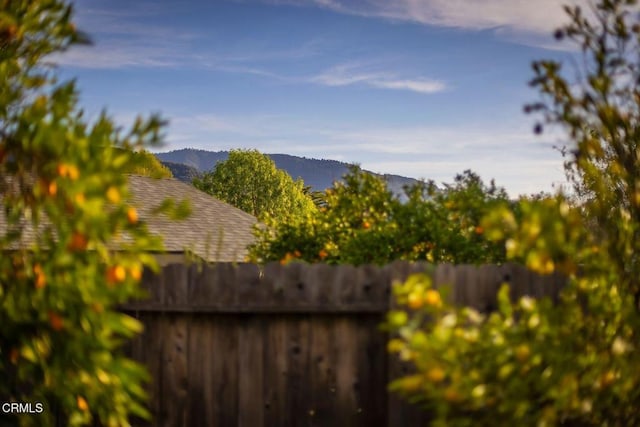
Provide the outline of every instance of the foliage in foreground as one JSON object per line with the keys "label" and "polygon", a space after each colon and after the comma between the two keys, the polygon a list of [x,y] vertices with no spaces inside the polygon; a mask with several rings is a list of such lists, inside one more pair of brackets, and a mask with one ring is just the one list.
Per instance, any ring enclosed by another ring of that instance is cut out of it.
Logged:
{"label": "foliage in foreground", "polygon": [[506,192],[492,184],[486,186],[477,175],[469,171],[457,176],[454,183],[439,189],[432,182],[419,184],[407,189],[407,201],[401,201],[390,192],[384,180],[354,166],[341,182],[337,182],[327,191],[319,209],[284,221],[267,221],[266,226],[256,229],[257,243],[250,249],[253,261],[262,262],[280,260],[284,262],[296,260],[337,264],[384,264],[397,259],[463,263],[502,262],[505,255],[504,247],[485,238],[480,219],[494,207],[507,202]]}
{"label": "foliage in foreground", "polygon": [[305,194],[303,181],[299,180],[294,181],[286,171],[277,168],[274,162],[266,155],[254,150],[238,150],[230,150],[228,159],[217,164],[213,170],[194,180],[193,184],[197,188],[262,220],[273,218],[279,221],[286,221],[290,218],[298,216],[304,216],[315,210],[315,206],[310,197]]}
{"label": "foliage in foreground", "polygon": [[[138,284],[144,265],[154,266],[154,259],[142,251],[161,248],[161,243],[150,236],[138,219],[136,210],[128,204],[127,173],[138,164],[132,153],[158,141],[161,121],[155,117],[145,121],[139,119],[128,133],[122,134],[107,116],[102,115],[91,125],[87,124],[77,106],[78,93],[73,83],[57,83],[54,70],[44,65],[49,56],[85,39],[71,23],[72,7],[59,0],[16,0],[3,3],[0,19],[0,188],[3,226],[0,241],[0,401],[43,404],[42,414],[0,414],[0,424],[50,426],[56,418],[63,425],[81,425],[97,420],[104,426],[127,425],[130,414],[146,416],[142,383],[146,377],[145,369],[121,355],[120,344],[141,330],[141,323],[114,310],[114,306],[139,294]],[[122,250],[115,253],[114,244]]]}
{"label": "foliage in foreground", "polygon": [[523,202],[518,217],[507,207],[493,210],[483,221],[488,238],[505,239],[508,258],[522,259],[530,269],[544,274],[559,270],[570,278],[557,306],[545,299],[536,301],[526,297],[513,303],[506,286],[498,293],[499,311],[484,316],[469,308],[456,308],[449,305],[426,277],[416,276],[394,289],[397,300],[407,310],[390,312],[387,325],[398,334],[388,347],[416,367],[416,373],[393,382],[392,388],[432,410],[435,426],[522,425],[619,426],[640,425],[640,359],[638,349],[640,282],[640,59],[640,24],[630,10],[638,11],[636,1],[602,0],[594,10],[595,20],[585,17],[579,8],[566,8],[572,22],[556,33],[556,38],[568,38],[578,43],[585,57],[584,79],[573,86],[561,74],[561,65],[547,60],[533,64],[536,76],[532,83],[543,94],[543,101],[526,109],[543,112],[547,123],[562,125],[575,144],[565,149],[567,173],[582,203],[574,208],[561,197]]}

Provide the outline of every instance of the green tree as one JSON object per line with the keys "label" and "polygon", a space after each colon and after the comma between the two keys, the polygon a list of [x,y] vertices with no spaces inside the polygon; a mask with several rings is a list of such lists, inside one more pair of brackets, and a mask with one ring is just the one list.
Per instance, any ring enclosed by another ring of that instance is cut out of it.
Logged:
{"label": "green tree", "polygon": [[486,186],[478,176],[469,171],[456,177],[456,182],[439,190],[434,183],[420,183],[407,190],[408,201],[402,203],[388,188],[383,179],[353,166],[343,179],[325,192],[324,200],[319,209],[305,216],[299,216],[286,221],[268,221],[264,227],[257,230],[257,242],[251,249],[251,258],[259,262],[298,259],[311,262],[362,264],[368,263],[383,264],[399,259],[462,263],[469,262],[498,262],[504,260],[505,252],[502,244],[486,240],[479,220],[496,204],[507,200],[506,193],[493,184]]}
{"label": "green tree", "polygon": [[149,151],[143,149],[132,152],[132,160],[131,167],[126,171],[131,174],[149,176],[155,178],[172,178],[173,176],[169,168],[165,166]]}
{"label": "green tree", "polygon": [[124,134],[103,114],[92,125],[86,123],[77,105],[78,93],[73,82],[58,82],[55,70],[46,65],[50,56],[86,39],[71,22],[72,6],[60,0],[13,0],[2,2],[0,14],[0,183],[2,232],[0,240],[0,402],[43,402],[43,413],[39,415],[0,414],[0,425],[53,425],[55,416],[63,425],[80,425],[97,421],[103,425],[126,425],[131,414],[146,416],[142,383],[146,376],[144,369],[121,354],[120,345],[143,328],[138,321],[115,310],[115,306],[141,294],[138,285],[144,265],[154,266],[154,259],[145,251],[162,249],[161,242],[149,235],[143,224],[138,223],[136,210],[129,205],[126,174],[136,162],[131,152],[158,142],[161,122],[157,117],[137,120],[131,130]]}
{"label": "green tree", "polygon": [[251,214],[262,220],[271,217],[281,220],[297,216],[304,216],[315,209],[314,202],[303,192],[304,186],[301,180],[294,181],[285,171],[278,169],[273,161],[266,155],[262,154],[256,150],[231,150],[228,159],[217,164],[213,170],[194,180],[194,185],[199,189],[246,212]]}
{"label": "green tree", "polygon": [[405,236],[406,245],[412,248],[411,255],[404,258],[412,260],[427,260],[431,262],[472,263],[481,263],[502,262],[505,258],[504,247],[485,238],[481,220],[493,207],[510,202],[506,191],[491,181],[487,186],[479,176],[469,169],[460,174],[456,175],[452,184],[445,183],[442,188],[438,188],[431,182],[408,189],[408,202],[398,206],[397,220],[399,224],[400,236]]}
{"label": "green tree", "polygon": [[[579,197],[580,205],[573,206],[565,197],[524,199],[515,209],[505,206],[493,209],[483,221],[487,237],[504,241],[508,258],[522,261],[531,269],[545,275],[560,270],[570,279],[557,304],[525,298],[512,303],[507,285],[498,294],[498,311],[484,316],[469,308],[454,308],[445,303],[426,277],[416,276],[394,290],[399,303],[408,309],[389,314],[388,325],[398,334],[388,347],[416,365],[417,373],[397,380],[392,387],[433,410],[435,425],[457,426],[514,424],[537,426],[563,425],[598,426],[640,425],[640,354],[638,348],[640,325],[639,300],[640,208],[639,142],[640,130],[640,27],[635,0],[600,0],[586,16],[579,7],[566,7],[571,22],[556,32],[557,39],[570,38],[582,49],[584,67],[577,82],[564,76],[560,62],[542,61],[533,64],[535,75],[532,85],[540,90],[543,100],[525,109],[542,113],[546,125],[560,125],[568,134],[573,144],[566,149],[568,175]],[[535,130],[543,131],[540,123]]]}
{"label": "green tree", "polygon": [[320,208],[326,205],[325,198],[325,192],[322,190],[312,190],[312,186],[304,186],[302,190],[304,194],[312,200],[316,207]]}

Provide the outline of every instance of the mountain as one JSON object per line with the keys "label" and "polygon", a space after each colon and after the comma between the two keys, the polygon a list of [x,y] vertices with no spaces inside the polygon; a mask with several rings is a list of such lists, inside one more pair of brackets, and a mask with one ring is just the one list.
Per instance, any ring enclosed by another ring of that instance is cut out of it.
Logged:
{"label": "mountain", "polygon": [[[284,154],[266,154],[273,160],[277,167],[286,171],[295,179],[300,178],[304,181],[305,185],[311,186],[313,190],[324,190],[332,186],[334,181],[339,180],[348,172],[349,164],[340,161],[320,159],[312,159]],[[172,171],[175,178],[190,182],[193,178],[187,179],[182,177],[190,177],[194,173],[201,173],[209,171],[220,161],[226,160],[228,156],[228,151],[221,151],[217,152],[193,149],[182,149],[161,153],[155,153],[156,157]],[[395,193],[401,195],[405,185],[412,185],[418,181],[414,179],[397,175],[386,175],[381,175],[387,182],[391,190]],[[185,165],[191,169],[180,169],[176,164]]]}

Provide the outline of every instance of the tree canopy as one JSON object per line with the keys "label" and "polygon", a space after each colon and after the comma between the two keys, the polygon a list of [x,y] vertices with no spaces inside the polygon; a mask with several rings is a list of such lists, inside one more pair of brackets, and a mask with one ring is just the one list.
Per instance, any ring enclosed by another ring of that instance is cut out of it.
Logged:
{"label": "tree canopy", "polygon": [[312,200],[304,193],[304,183],[300,180],[295,181],[284,170],[278,169],[273,161],[267,156],[255,150],[230,150],[228,159],[217,164],[213,170],[194,180],[194,185],[201,190],[246,212],[255,216],[261,220],[271,217],[281,220],[292,217],[304,216],[316,209]]}
{"label": "tree canopy", "polygon": [[487,185],[473,172],[467,171],[457,176],[454,183],[438,188],[433,182],[421,183],[407,189],[407,201],[401,201],[388,189],[385,180],[353,166],[349,173],[325,192],[318,209],[305,216],[297,216],[285,221],[267,221],[266,226],[257,230],[257,242],[250,250],[252,259],[257,262],[302,260],[309,262],[364,264],[368,263],[383,264],[399,259],[462,263],[499,262],[504,260],[505,253],[503,244],[486,240],[479,221],[492,207],[508,200],[506,192],[493,184]]}

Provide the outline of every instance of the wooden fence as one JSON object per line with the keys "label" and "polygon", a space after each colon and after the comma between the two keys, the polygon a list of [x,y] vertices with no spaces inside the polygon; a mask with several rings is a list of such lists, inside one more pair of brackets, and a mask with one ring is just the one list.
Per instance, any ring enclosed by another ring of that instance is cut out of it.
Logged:
{"label": "wooden fence", "polygon": [[511,282],[513,299],[523,295],[556,297],[565,279],[559,276],[540,277],[516,265],[492,266],[434,266],[397,262],[384,267],[366,266],[361,267],[294,264],[283,266],[276,263],[261,268],[250,264],[217,264],[204,268],[179,264],[168,265],[157,275],[145,273],[143,283],[149,292],[149,299],[128,304],[123,309],[143,322],[146,331],[128,346],[131,356],[147,366],[151,374],[150,403],[154,426],[245,426],[249,427],[294,426],[418,426],[427,424],[426,415],[387,391],[388,383],[408,370],[386,351],[387,335],[378,328],[392,303],[391,288],[393,282],[406,279],[411,273],[426,272],[432,276],[436,287],[451,285],[450,297],[454,303],[469,305],[483,311],[494,310],[497,290],[502,283]]}

